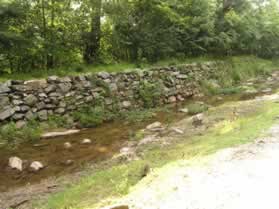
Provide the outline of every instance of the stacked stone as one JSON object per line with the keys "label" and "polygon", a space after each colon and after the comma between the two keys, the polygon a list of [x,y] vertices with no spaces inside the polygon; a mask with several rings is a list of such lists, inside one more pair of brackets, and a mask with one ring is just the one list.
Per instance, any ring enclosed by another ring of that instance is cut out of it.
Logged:
{"label": "stacked stone", "polygon": [[102,100],[110,110],[116,101],[120,108],[124,110],[137,107],[141,107],[143,104],[138,95],[141,83],[143,81],[162,84],[162,103],[173,103],[178,101],[182,101],[200,92],[197,84],[199,79],[208,77],[209,78],[216,72],[217,68],[220,63],[212,62],[201,64],[190,64],[178,66],[155,68],[147,70],[137,70],[115,73],[99,72],[101,73],[66,77],[60,78],[56,76],[51,76],[46,79],[23,81],[10,81],[0,84],[0,121],[27,121],[33,119],[43,121],[47,120],[50,115],[67,115],[84,105],[93,105],[98,101]]}

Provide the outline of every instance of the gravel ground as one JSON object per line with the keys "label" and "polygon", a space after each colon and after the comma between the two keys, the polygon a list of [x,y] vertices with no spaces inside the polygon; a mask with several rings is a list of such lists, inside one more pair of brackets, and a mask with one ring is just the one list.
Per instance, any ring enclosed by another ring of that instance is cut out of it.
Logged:
{"label": "gravel ground", "polygon": [[265,209],[278,209],[279,175],[279,124],[272,127],[267,137],[263,139],[258,139],[255,143],[239,146],[241,147],[226,149],[221,151],[210,157],[210,160],[201,166],[188,167],[186,162],[181,162],[178,166],[162,173],[156,174],[150,179],[147,178],[143,186],[139,185],[135,190],[121,201],[121,204],[129,205],[131,209]]}

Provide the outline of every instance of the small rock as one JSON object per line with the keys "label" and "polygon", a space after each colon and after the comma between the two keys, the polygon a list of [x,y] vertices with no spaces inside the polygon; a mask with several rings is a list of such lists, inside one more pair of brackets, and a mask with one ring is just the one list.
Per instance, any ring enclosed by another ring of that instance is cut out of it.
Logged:
{"label": "small rock", "polygon": [[180,112],[188,114],[189,113],[189,109],[188,108],[184,108],[179,110]]}
{"label": "small rock", "polygon": [[154,122],[156,123],[153,123],[147,126],[146,129],[150,130],[159,129],[157,128],[162,128],[162,123],[158,122]]}
{"label": "small rock", "polygon": [[63,165],[68,166],[72,165],[74,162],[75,161],[68,159],[70,160],[65,160],[67,161],[63,162]]}
{"label": "small rock", "polygon": [[26,96],[24,100],[27,105],[32,106],[35,104],[36,104],[37,100],[38,101],[37,97],[35,97],[35,96],[31,94],[27,96],[27,98]]}
{"label": "small rock", "polygon": [[38,112],[38,116],[41,121],[44,121],[48,119],[48,115],[47,110],[42,110]]}
{"label": "small rock", "polygon": [[186,100],[182,97],[184,96],[178,95],[177,98],[179,101],[183,101]]}
{"label": "small rock", "polygon": [[30,170],[34,172],[39,171],[39,170],[44,168],[43,164],[42,163],[38,161],[33,161],[35,162],[32,162],[30,166]]}
{"label": "small rock", "polygon": [[173,127],[172,130],[177,133],[180,134],[184,134],[183,130],[182,130],[178,128]]}
{"label": "small rock", "polygon": [[20,158],[16,157],[12,157],[10,158],[9,159],[9,167],[13,169],[18,169],[16,170],[22,171],[22,168],[23,162]]}
{"label": "small rock", "polygon": [[93,142],[89,139],[83,139],[81,143],[82,144],[91,144]]}
{"label": "small rock", "polygon": [[147,164],[145,165],[144,166],[141,172],[141,178],[143,178],[147,176],[149,174],[150,170],[150,166]]}
{"label": "small rock", "polygon": [[121,154],[125,154],[133,152],[131,151],[133,150],[129,147],[125,147],[121,149],[120,152]]}
{"label": "small rock", "polygon": [[72,144],[69,142],[65,142],[64,144],[64,148],[67,149],[71,149],[72,148]]}
{"label": "small rock", "polygon": [[192,122],[192,123],[195,127],[200,126],[203,124],[204,116],[203,114],[199,114],[194,116],[193,115]]}
{"label": "small rock", "polygon": [[267,88],[267,89],[262,90],[262,93],[271,93],[272,91],[272,89],[271,88]]}
{"label": "small rock", "polygon": [[130,101],[125,101],[122,103],[124,108],[128,108],[132,106],[130,105],[132,105]]}
{"label": "small rock", "polygon": [[52,138],[60,136],[65,136],[75,134],[80,132],[80,130],[73,129],[75,130],[69,130],[62,132],[52,132],[46,133],[42,135],[41,134],[41,138]]}
{"label": "small rock", "polygon": [[24,127],[27,123],[26,121],[17,121],[16,124],[15,124],[17,129],[20,129]]}
{"label": "small rock", "polygon": [[175,96],[172,96],[168,98],[168,102],[171,103],[175,103],[177,100]]}

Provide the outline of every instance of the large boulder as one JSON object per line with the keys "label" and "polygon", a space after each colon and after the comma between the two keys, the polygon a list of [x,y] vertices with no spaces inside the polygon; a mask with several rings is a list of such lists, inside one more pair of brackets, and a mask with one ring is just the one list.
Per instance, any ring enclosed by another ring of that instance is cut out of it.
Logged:
{"label": "large boulder", "polygon": [[13,169],[15,169],[19,171],[22,171],[23,169],[23,162],[20,158],[16,157],[12,157],[10,158],[9,159],[9,167]]}

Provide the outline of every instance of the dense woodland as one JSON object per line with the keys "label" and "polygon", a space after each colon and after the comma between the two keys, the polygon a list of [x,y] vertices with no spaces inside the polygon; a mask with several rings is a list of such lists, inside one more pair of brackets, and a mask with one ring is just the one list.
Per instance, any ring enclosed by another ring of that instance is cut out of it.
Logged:
{"label": "dense woodland", "polygon": [[207,54],[221,55],[250,54],[268,58],[279,56],[279,2],[275,0],[0,0],[0,73],[6,73],[35,71],[39,69],[47,70],[64,66],[70,67],[85,64],[109,64],[123,61],[132,62],[153,62],[171,57],[184,57],[201,56]]}

